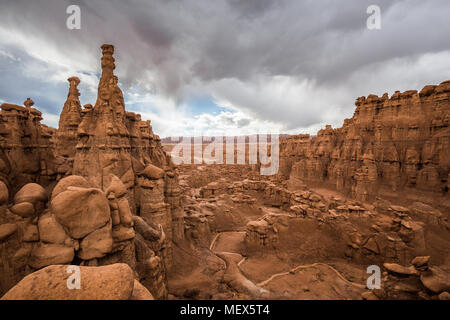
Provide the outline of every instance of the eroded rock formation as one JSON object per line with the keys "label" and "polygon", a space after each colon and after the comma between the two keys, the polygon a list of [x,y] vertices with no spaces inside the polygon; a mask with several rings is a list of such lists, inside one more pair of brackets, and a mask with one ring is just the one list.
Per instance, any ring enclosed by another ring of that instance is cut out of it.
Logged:
{"label": "eroded rock formation", "polygon": [[[175,168],[169,155],[163,151],[161,140],[153,131],[150,121],[143,121],[140,115],[126,111],[124,98],[115,75],[114,46],[102,45],[101,72],[96,104],[81,106],[77,87],[81,80],[75,77],[69,78],[69,92],[61,114],[58,131],[40,124],[41,116],[28,98],[22,106],[3,104],[0,119],[0,293],[4,299],[179,299],[249,299],[381,299],[401,298],[448,299],[449,228],[448,204],[430,201],[448,196],[449,172],[449,108],[450,82],[425,87],[420,93],[411,91],[391,96],[359,98],[354,116],[337,130],[328,126],[315,136],[297,135],[282,141],[280,175],[260,176],[257,165],[183,165]],[[383,266],[383,288],[365,293],[366,265]],[[67,265],[78,265],[87,285],[80,291],[66,293]],[[422,193],[423,198],[404,202],[400,193],[405,191]],[[385,198],[386,192],[396,195],[391,203]]]}
{"label": "eroded rock formation", "polygon": [[281,174],[291,179],[293,183],[297,181],[322,183],[332,186],[341,191],[347,191],[360,200],[374,199],[381,189],[389,192],[410,189],[437,194],[448,194],[448,178],[450,171],[450,81],[446,81],[438,85],[426,86],[419,92],[412,90],[401,93],[397,91],[389,98],[387,94],[380,97],[373,95],[357,98],[356,109],[352,118],[345,120],[342,128],[332,129],[330,125],[319,131],[317,136],[302,135],[292,136],[281,143]]}
{"label": "eroded rock formation", "polygon": [[104,44],[102,48],[101,66],[102,70],[95,106],[87,105],[82,108],[79,99],[80,93],[77,88],[80,81],[77,77],[69,78],[69,93],[61,113],[58,131],[40,124],[41,113],[32,107],[31,98],[24,102],[25,107],[8,104],[1,105],[0,122],[0,183],[1,199],[0,226],[0,294],[7,290],[24,276],[43,267],[60,264],[77,264],[83,266],[98,266],[120,263],[128,263],[137,280],[142,282],[157,299],[167,297],[167,285],[166,272],[170,269],[172,258],[171,246],[172,240],[182,240],[184,236],[184,223],[179,194],[177,174],[170,158],[162,149],[159,137],[153,133],[150,121],[142,121],[140,115],[126,111],[123,95],[114,72],[113,46]]}
{"label": "eroded rock formation", "polygon": [[24,106],[5,103],[0,106],[0,179],[9,187],[12,195],[22,186],[28,182],[37,182],[46,186],[57,178],[55,168],[56,160],[54,156],[53,139],[56,130],[40,123],[42,119],[42,115],[40,111],[32,107],[35,103],[29,98],[24,102]]}

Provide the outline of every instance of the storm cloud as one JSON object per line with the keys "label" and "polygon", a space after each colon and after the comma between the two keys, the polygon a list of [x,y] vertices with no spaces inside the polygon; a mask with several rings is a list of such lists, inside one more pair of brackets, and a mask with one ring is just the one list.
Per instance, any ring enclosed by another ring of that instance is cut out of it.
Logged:
{"label": "storm cloud", "polygon": [[[226,0],[78,1],[3,1],[0,6],[0,100],[21,104],[29,95],[44,113],[45,122],[55,126],[67,92],[67,77],[77,74],[82,80],[80,87],[82,103],[94,103],[100,67],[100,44],[110,43],[116,46],[116,72],[126,96],[127,108],[151,117],[155,130],[162,136],[182,134],[232,132],[236,134],[277,130],[285,132],[313,132],[327,123],[340,127],[344,118],[352,116],[355,98],[362,95],[392,93],[396,90],[420,89],[427,84],[435,84],[450,79],[450,44],[448,40],[450,4],[447,0],[420,1],[416,0],[348,0],[344,1],[324,0],[293,1],[289,0]],[[66,29],[66,7],[75,3],[81,8],[81,30]],[[373,3],[381,8],[381,30],[370,30],[366,28],[367,7]],[[196,113],[196,106],[187,102],[208,96],[218,109]]]}

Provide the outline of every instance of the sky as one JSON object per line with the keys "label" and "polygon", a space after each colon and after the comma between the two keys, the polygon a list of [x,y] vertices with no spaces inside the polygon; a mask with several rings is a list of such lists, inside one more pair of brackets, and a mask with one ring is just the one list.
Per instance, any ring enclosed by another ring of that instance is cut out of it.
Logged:
{"label": "sky", "polygon": [[[56,127],[68,90],[67,77],[78,76],[81,80],[79,87],[81,104],[95,103],[100,72],[101,44],[108,43],[115,45],[116,74],[124,94],[127,110],[140,113],[143,119],[152,121],[154,131],[162,137],[181,136],[245,135],[259,133],[315,133],[327,124],[338,127],[354,113],[356,97],[422,88],[428,84],[437,84],[450,79],[450,0],[344,0],[307,0],[303,1],[283,0],[109,0],[81,1],[41,0],[37,1],[0,0],[0,101],[22,105],[28,96],[35,101],[35,106],[43,112],[43,123]],[[367,29],[367,9],[371,4],[380,7],[381,30]],[[67,29],[66,22],[69,16],[66,12],[68,5],[79,5],[81,29]]]}

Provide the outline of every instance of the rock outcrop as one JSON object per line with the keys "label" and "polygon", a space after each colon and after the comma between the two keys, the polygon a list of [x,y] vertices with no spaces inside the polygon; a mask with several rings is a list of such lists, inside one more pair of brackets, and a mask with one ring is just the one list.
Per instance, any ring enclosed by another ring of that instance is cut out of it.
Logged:
{"label": "rock outcrop", "polygon": [[389,98],[387,94],[380,97],[373,95],[357,98],[356,109],[352,118],[345,120],[342,128],[332,129],[330,125],[319,131],[316,136],[302,135],[292,136],[281,142],[280,173],[294,181],[325,184],[334,187],[340,191],[347,191],[358,200],[366,201],[375,198],[379,190],[396,191],[412,189],[433,194],[448,194],[448,180],[450,169],[450,81],[446,81],[438,85],[425,87],[419,92],[412,90],[401,93],[397,91]]}
{"label": "rock outcrop", "polygon": [[[58,131],[40,124],[41,114],[37,109],[32,108],[33,102],[28,98],[24,107],[8,104],[1,105],[0,120],[0,230],[0,294],[4,292],[27,274],[44,267],[60,264],[76,264],[84,266],[100,266],[118,263],[127,263],[140,281],[159,299],[167,297],[167,285],[166,272],[170,269],[172,260],[171,242],[174,237],[179,241],[184,238],[184,225],[177,174],[171,159],[163,150],[158,136],[153,133],[150,121],[142,121],[140,115],[126,111],[123,95],[114,72],[113,46],[104,44],[102,48],[101,73],[96,104],[82,107],[79,100],[80,93],[77,87],[80,81],[77,77],[69,78],[69,93],[61,113]],[[150,238],[148,230],[155,230]],[[137,215],[139,224],[135,225]]]}
{"label": "rock outcrop", "polygon": [[28,182],[37,182],[46,186],[56,179],[56,159],[54,155],[54,145],[53,140],[56,130],[40,123],[42,119],[42,115],[40,111],[32,107],[35,103],[29,98],[24,102],[24,106],[5,103],[0,106],[0,178],[10,189],[10,193],[13,194],[22,186]]}
{"label": "rock outcrop", "polygon": [[70,277],[74,274],[75,270],[73,266],[63,265],[52,265],[35,272],[27,276],[3,296],[1,300],[153,300],[152,296],[139,282],[134,279],[133,270],[126,264],[113,264],[108,266],[96,267],[79,266],[79,288],[68,288],[72,284]]}

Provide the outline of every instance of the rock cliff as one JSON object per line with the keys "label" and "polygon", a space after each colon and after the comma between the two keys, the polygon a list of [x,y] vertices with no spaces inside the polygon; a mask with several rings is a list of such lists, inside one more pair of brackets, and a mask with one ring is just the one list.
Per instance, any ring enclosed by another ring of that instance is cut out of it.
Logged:
{"label": "rock cliff", "polygon": [[81,81],[76,77],[70,77],[68,96],[61,113],[58,130],[53,129],[41,124],[41,112],[32,107],[34,101],[27,99],[22,106],[2,103],[0,115],[0,189],[1,193],[0,222],[0,295],[29,273],[47,266],[58,264],[75,264],[83,266],[99,266],[120,263],[127,263],[135,273],[136,279],[144,284],[156,299],[167,297],[166,273],[172,265],[172,240],[179,241],[184,238],[183,212],[179,197],[178,177],[171,159],[163,150],[158,136],[154,134],[149,120],[143,122],[140,115],[126,111],[123,95],[114,72],[114,46],[105,44],[102,48],[101,68],[102,72],[98,88],[98,97],[94,106],[89,104],[82,107],[79,99],[80,93],[77,87]]}
{"label": "rock cliff", "polygon": [[450,166],[450,81],[446,81],[438,85],[428,85],[419,92],[412,90],[401,93],[397,91],[389,98],[387,93],[380,97],[372,95],[356,99],[356,109],[352,118],[345,120],[342,128],[332,129],[330,125],[321,130],[313,137],[302,134],[293,136],[281,142],[281,168],[280,173],[286,177],[290,177],[291,183],[318,182],[332,186],[341,191],[346,191],[359,200],[365,201],[374,198],[380,190],[395,191],[410,189],[442,195],[448,194]]}

